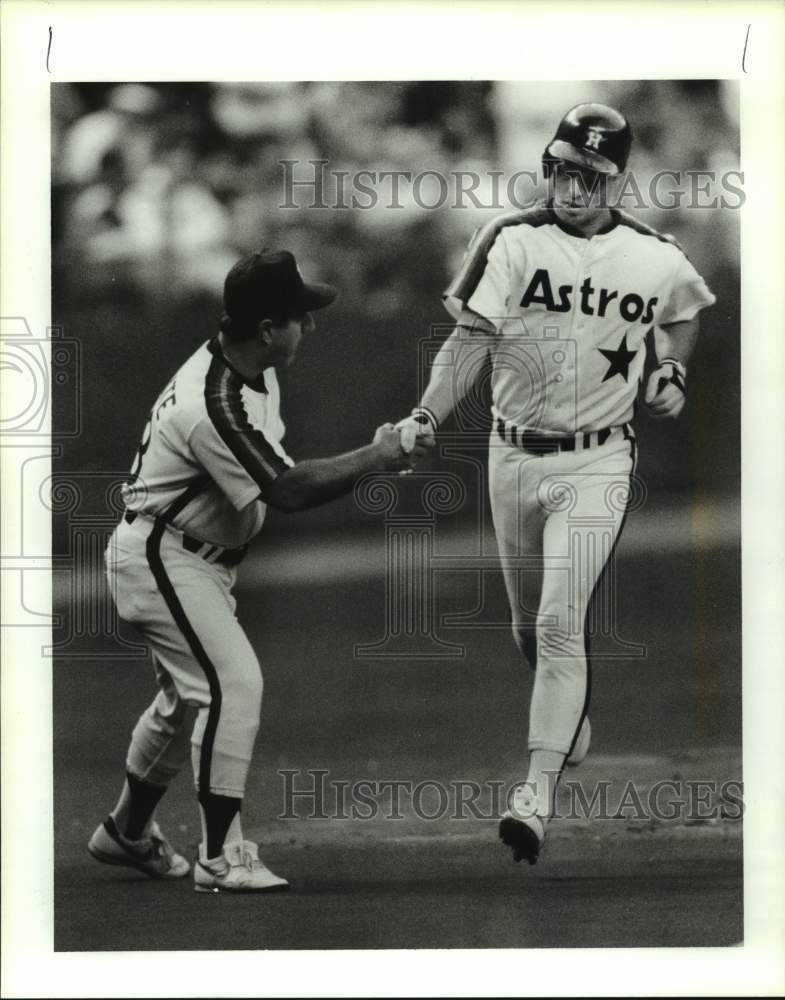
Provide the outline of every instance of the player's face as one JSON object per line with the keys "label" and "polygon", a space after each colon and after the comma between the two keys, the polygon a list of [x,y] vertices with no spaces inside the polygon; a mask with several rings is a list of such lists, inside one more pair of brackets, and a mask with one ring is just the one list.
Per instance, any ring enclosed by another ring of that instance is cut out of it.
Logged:
{"label": "player's face", "polygon": [[272,328],[272,344],[275,354],[275,365],[279,367],[288,367],[294,361],[303,336],[312,332],[315,328],[315,322],[312,313],[306,313],[302,316],[289,318],[284,324]]}
{"label": "player's face", "polygon": [[607,210],[610,204],[609,191],[609,177],[568,163],[559,163],[554,171],[552,179],[553,203],[558,215],[565,221],[575,226],[579,226],[590,223],[601,213]]}

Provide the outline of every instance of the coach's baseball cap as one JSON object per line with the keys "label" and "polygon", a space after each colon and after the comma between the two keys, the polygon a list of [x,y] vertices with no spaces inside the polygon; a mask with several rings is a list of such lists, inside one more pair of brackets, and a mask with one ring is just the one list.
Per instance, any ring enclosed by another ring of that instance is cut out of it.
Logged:
{"label": "coach's baseball cap", "polygon": [[243,258],[232,267],[225,280],[223,298],[225,312],[236,323],[245,323],[284,316],[292,316],[323,308],[334,301],[338,293],[335,287],[325,283],[305,283],[292,252],[262,249]]}

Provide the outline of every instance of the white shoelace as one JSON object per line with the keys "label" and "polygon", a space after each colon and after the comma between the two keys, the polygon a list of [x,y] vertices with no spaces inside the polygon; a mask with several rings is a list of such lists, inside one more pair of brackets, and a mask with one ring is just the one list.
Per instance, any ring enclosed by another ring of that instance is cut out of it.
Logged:
{"label": "white shoelace", "polygon": [[255,859],[250,851],[244,850],[241,856],[241,862],[249,872],[253,872],[254,868],[259,865],[259,862]]}

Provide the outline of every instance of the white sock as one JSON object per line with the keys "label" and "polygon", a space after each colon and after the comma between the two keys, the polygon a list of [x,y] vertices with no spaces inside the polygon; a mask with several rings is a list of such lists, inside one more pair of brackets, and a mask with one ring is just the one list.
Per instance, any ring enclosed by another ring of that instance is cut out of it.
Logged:
{"label": "white sock", "polygon": [[224,844],[229,844],[243,841],[244,837],[242,829],[241,816],[241,811],[238,810],[231,822],[224,841]]}
{"label": "white sock", "polygon": [[537,797],[537,815],[546,822],[553,812],[557,778],[562,769],[567,755],[561,752],[535,749],[530,752],[530,759],[527,780]]}

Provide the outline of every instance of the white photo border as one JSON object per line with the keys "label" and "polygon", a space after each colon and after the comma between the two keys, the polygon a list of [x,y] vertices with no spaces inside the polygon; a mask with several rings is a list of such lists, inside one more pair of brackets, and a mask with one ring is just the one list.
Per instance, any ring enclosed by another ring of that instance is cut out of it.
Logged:
{"label": "white photo border", "polygon": [[[144,953],[54,953],[52,919],[52,735],[51,662],[39,653],[48,640],[45,628],[3,630],[3,996],[188,996],[225,994],[228,984],[235,995],[506,995],[521,989],[532,995],[768,995],[783,989],[785,929],[782,833],[785,828],[785,681],[783,647],[785,486],[782,456],[785,425],[785,297],[781,268],[785,259],[783,163],[785,7],[778,3],[683,3],[313,2],[299,0],[210,4],[193,0],[155,3],[7,0],[2,5],[2,317],[23,316],[36,337],[51,325],[49,203],[49,83],[64,81],[346,79],[736,79],[740,81],[742,162],[747,197],[742,212],[743,603],[744,607],[745,944],[736,948],[569,950],[516,951],[383,952],[355,952],[319,952],[317,961],[300,961],[288,952]],[[3,567],[11,566],[22,512],[3,504]],[[3,486],[12,488],[27,441],[3,442]],[[49,538],[49,513],[41,509],[37,538]],[[39,600],[46,607],[51,582],[42,571]]]}

